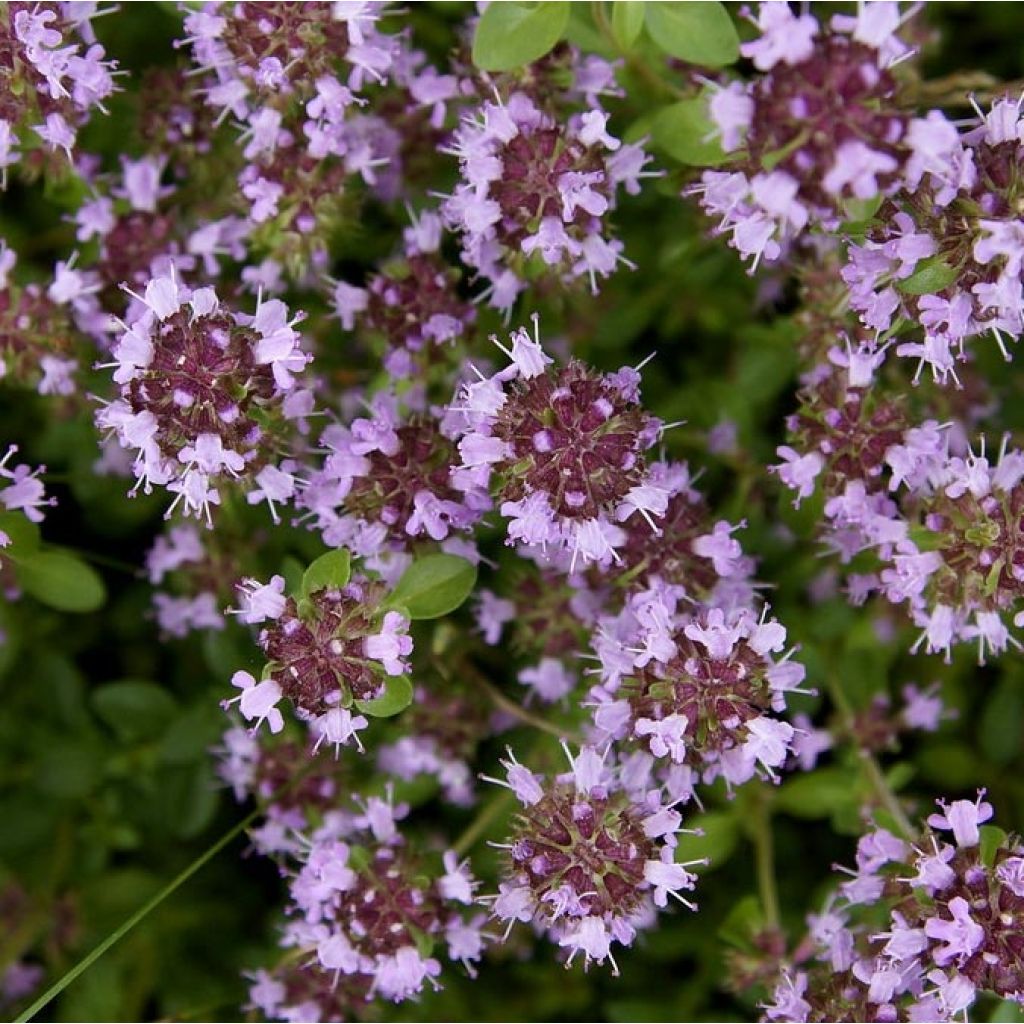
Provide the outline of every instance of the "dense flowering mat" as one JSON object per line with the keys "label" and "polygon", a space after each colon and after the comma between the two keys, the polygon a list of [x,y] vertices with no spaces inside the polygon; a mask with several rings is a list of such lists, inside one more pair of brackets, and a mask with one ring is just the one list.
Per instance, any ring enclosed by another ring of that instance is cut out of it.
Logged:
{"label": "dense flowering mat", "polygon": [[0,1013],[58,1019],[481,1020],[1020,1020],[1024,998],[1024,757],[1024,405],[1014,352],[1024,327],[1024,120],[1020,76],[1022,15],[1011,5],[731,5],[669,2],[507,3],[0,4],[0,803]]}

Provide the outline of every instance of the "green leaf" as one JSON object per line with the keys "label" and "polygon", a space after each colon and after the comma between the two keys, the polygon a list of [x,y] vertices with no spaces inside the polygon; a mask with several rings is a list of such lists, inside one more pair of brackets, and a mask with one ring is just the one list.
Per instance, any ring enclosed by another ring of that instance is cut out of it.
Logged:
{"label": "green leaf", "polygon": [[677,844],[674,855],[676,863],[684,863],[702,858],[708,858],[708,865],[695,865],[692,870],[699,874],[712,870],[722,865],[733,853],[738,843],[739,833],[736,817],[731,813],[723,811],[708,811],[687,821],[687,828],[701,831],[702,835],[682,833],[677,836]]}
{"label": "green leaf", "polygon": [[20,512],[5,511],[0,513],[0,533],[5,533],[10,543],[6,548],[0,548],[0,560],[8,555],[14,558],[23,557],[38,549],[40,541],[40,532],[39,527]]}
{"label": "green leaf", "polygon": [[175,716],[178,704],[167,691],[155,683],[140,681],[120,681],[101,685],[92,691],[90,698],[93,709],[102,721],[107,725],[124,741],[131,742],[160,735]]}
{"label": "green leaf", "polygon": [[819,769],[810,773],[795,776],[783,783],[776,792],[774,804],[780,811],[801,818],[827,818],[839,806],[849,802],[855,793],[857,776],[849,770],[836,767]]}
{"label": "green leaf", "polygon": [[920,263],[914,273],[904,280],[896,282],[896,289],[908,295],[918,295],[933,294],[941,291],[957,280],[959,273],[958,269],[950,266],[942,261],[940,257],[933,257]]}
{"label": "green leaf", "polygon": [[1010,999],[1005,999],[999,1003],[994,1011],[988,1019],[993,1024],[1013,1024],[1024,1021],[1024,1007],[1015,1001]]}
{"label": "green leaf", "polygon": [[760,899],[755,895],[751,894],[741,898],[732,908],[719,928],[718,935],[727,945],[750,950],[754,948],[752,938],[764,929],[763,911]]}
{"label": "green leaf", "polygon": [[508,71],[532,62],[544,56],[558,43],[565,31],[570,13],[570,4],[566,2],[524,2],[518,0],[490,3],[480,18],[472,46],[472,60],[478,68],[488,71]]}
{"label": "green leaf", "polygon": [[1008,838],[1007,833],[998,827],[989,825],[983,825],[979,827],[980,841],[980,854],[982,863],[990,868],[994,866],[996,854],[1000,847],[1006,845]]}
{"label": "green leaf", "polygon": [[412,620],[431,619],[445,615],[459,607],[473,590],[477,575],[477,568],[464,558],[448,554],[438,553],[428,555],[413,562],[402,576],[388,600],[389,605],[403,608]]}
{"label": "green leaf", "polygon": [[720,67],[735,62],[739,56],[739,39],[732,21],[723,4],[716,2],[690,2],[675,0],[663,2],[646,3],[645,18],[648,33],[657,45],[668,54],[686,62],[707,67]]}
{"label": "green leaf", "polygon": [[217,809],[219,798],[218,786],[208,763],[200,763],[164,769],[160,774],[154,799],[159,815],[161,827],[166,829],[179,838],[186,839],[195,837],[209,825]]}
{"label": "green leaf", "polygon": [[696,97],[680,101],[662,109],[654,118],[651,128],[654,142],[671,157],[684,164],[696,166],[714,166],[728,159],[717,139],[710,138],[715,129],[708,116],[705,97]]}
{"label": "green leaf", "polygon": [[34,553],[26,558],[19,558],[16,572],[19,584],[27,593],[44,603],[60,611],[82,613],[95,611],[104,604],[106,597],[105,585],[99,574],[82,560],[70,552],[50,549]]}
{"label": "green leaf", "polygon": [[355,701],[356,708],[363,713],[372,717],[391,717],[401,712],[412,703],[413,695],[413,689],[410,679],[405,675],[387,677],[385,684],[385,693],[380,697],[366,701]]}
{"label": "green leaf", "polygon": [[612,32],[618,45],[624,50],[630,50],[642,31],[644,23],[644,3],[640,0],[615,0],[612,4],[612,15],[611,20]]}
{"label": "green leaf", "polygon": [[89,794],[99,782],[102,768],[102,758],[100,750],[91,743],[75,740],[53,744],[45,748],[35,767],[34,780],[36,787],[45,794],[62,799],[79,799]]}
{"label": "green leaf", "polygon": [[339,548],[316,559],[304,572],[301,585],[301,595],[306,598],[313,593],[325,588],[340,589],[346,585],[350,577],[350,555],[347,549]]}
{"label": "green leaf", "polygon": [[304,570],[303,563],[299,559],[292,555],[286,555],[282,561],[280,571],[286,582],[286,588],[288,593],[295,593],[299,591]]}

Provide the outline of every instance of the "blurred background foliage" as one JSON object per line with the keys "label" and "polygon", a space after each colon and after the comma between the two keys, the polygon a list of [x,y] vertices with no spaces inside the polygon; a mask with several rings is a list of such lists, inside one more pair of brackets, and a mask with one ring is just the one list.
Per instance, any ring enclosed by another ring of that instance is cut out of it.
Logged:
{"label": "blurred background foliage", "polygon": [[[25,460],[46,463],[48,488],[60,501],[43,524],[46,541],[72,549],[101,573],[109,596],[100,614],[64,615],[30,599],[0,609],[0,851],[0,968],[26,955],[54,981],[245,813],[217,783],[209,754],[225,726],[218,705],[232,670],[253,665],[256,651],[242,628],[232,624],[221,634],[160,642],[147,610],[151,591],[137,569],[162,522],[159,498],[125,500],[123,481],[93,475],[97,439],[90,423],[62,416],[54,401],[4,389],[0,380],[0,439],[20,443]],[[892,785],[916,796],[922,813],[937,794],[953,797],[985,785],[1004,828],[1024,821],[1024,665],[1016,652],[983,669],[964,651],[952,662],[905,654],[914,635],[876,606],[856,609],[811,587],[825,568],[813,542],[814,503],[796,511],[764,469],[781,437],[783,416],[793,408],[798,361],[791,295],[746,275],[734,253],[708,238],[693,206],[677,198],[688,172],[662,157],[667,173],[616,213],[626,251],[641,268],[614,276],[597,298],[548,296],[541,304],[545,332],[585,359],[608,369],[657,353],[645,373],[645,402],[662,419],[686,421],[666,439],[670,454],[707,469],[700,483],[720,517],[748,520],[743,546],[758,556],[774,612],[800,644],[812,685],[840,687],[855,713],[910,683],[940,681],[943,697],[959,716],[935,734],[913,739],[883,759]],[[760,920],[749,823],[771,813],[782,918],[794,936],[831,885],[830,865],[851,861],[864,782],[854,756],[841,750],[812,773],[793,776],[772,792],[747,788],[733,801],[712,790],[699,820],[707,835],[693,847],[712,858],[696,916],[680,911],[619,958],[621,976],[560,968],[550,950],[521,937],[487,959],[476,982],[448,971],[444,990],[385,1015],[401,1020],[748,1020],[757,1013],[750,992],[728,993],[724,956],[742,957]],[[236,1019],[246,993],[241,971],[271,962],[283,887],[272,864],[247,852],[244,838],[231,845],[44,1011],[46,1020]],[[979,69],[1006,80],[1020,79],[1024,65],[1024,5],[944,3],[929,5],[922,16],[938,36],[923,65],[931,78]],[[74,191],[12,184],[0,200],[0,232],[20,254],[20,273],[44,277],[73,247],[73,230],[62,218],[79,201]],[[172,59],[181,19],[173,3],[128,4],[95,24],[107,52],[131,73]],[[338,237],[337,268],[355,280],[390,251],[397,225],[379,210]],[[316,554],[316,544],[298,529],[267,532],[256,515],[239,527],[267,567]],[[469,3],[408,4],[419,44],[442,58]],[[111,117],[94,119],[83,142],[111,167],[133,142],[123,130],[136,102],[129,89],[111,104]],[[611,122],[620,133],[644,132],[644,91],[638,82]],[[725,418],[738,425],[737,455],[708,456],[706,432]],[[1007,414],[1020,420],[1020,371],[998,365]],[[345,368],[349,343],[327,331],[328,356]],[[459,831],[465,819],[442,820],[427,802],[419,812],[429,825]],[[994,1020],[1022,1019],[1003,1007],[981,1006]],[[485,878],[490,850],[475,848],[474,865]],[[494,324],[484,317],[477,335],[481,354]],[[573,14],[585,36],[588,4]],[[801,700],[813,715],[825,696]]]}

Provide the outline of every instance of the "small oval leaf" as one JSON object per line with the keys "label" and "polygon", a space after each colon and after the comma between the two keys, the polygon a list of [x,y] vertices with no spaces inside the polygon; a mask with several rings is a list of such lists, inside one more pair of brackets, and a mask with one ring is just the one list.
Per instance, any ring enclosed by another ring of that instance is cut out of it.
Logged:
{"label": "small oval leaf", "polygon": [[391,717],[401,712],[412,703],[413,695],[413,689],[410,679],[405,675],[387,677],[385,684],[385,693],[380,697],[367,701],[355,701],[356,708],[363,713],[372,717]]}
{"label": "small oval leaf", "polygon": [[918,296],[937,293],[942,291],[957,280],[959,273],[958,269],[950,266],[937,257],[933,257],[920,263],[914,273],[905,279],[896,283],[897,289],[906,294]]}
{"label": "small oval leaf", "polygon": [[720,67],[735,62],[739,56],[739,40],[734,24],[723,4],[716,2],[681,2],[675,0],[645,4],[645,20],[649,35],[660,48],[670,55],[686,62],[707,67]]}
{"label": "small oval leaf", "polygon": [[388,600],[389,605],[402,608],[412,620],[436,618],[447,614],[460,606],[472,591],[476,581],[477,569],[472,563],[458,556],[442,553],[428,555],[413,562],[402,576]]}
{"label": "small oval leaf", "polygon": [[639,37],[644,25],[644,0],[614,0],[612,7],[612,15],[611,20],[612,32],[618,45],[624,50],[630,50]]}
{"label": "small oval leaf", "polygon": [[570,6],[568,2],[523,2],[519,0],[504,0],[499,2],[490,3],[480,18],[473,41],[472,60],[478,68],[488,71],[507,71],[530,63],[546,55],[559,41],[564,33],[569,20]]}
{"label": "small oval leaf", "polygon": [[301,590],[302,597],[306,597],[315,592],[325,588],[340,589],[348,583],[350,576],[350,555],[347,549],[340,548],[318,557],[305,571],[302,577]]}
{"label": "small oval leaf", "polygon": [[694,166],[715,166],[729,159],[716,138],[711,137],[716,130],[707,113],[706,101],[702,96],[680,101],[662,109],[655,117],[652,124],[652,135],[655,143],[670,156],[682,163]]}
{"label": "small oval leaf", "polygon": [[19,558],[16,571],[19,584],[29,594],[45,604],[60,611],[82,613],[95,611],[102,606],[106,598],[105,584],[99,574],[90,566],[70,552],[51,549],[32,553],[26,558]]}

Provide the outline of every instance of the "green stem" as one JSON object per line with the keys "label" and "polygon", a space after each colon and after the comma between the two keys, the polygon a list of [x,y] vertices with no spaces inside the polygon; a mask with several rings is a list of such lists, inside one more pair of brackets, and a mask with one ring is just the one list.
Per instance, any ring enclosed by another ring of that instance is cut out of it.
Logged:
{"label": "green stem", "polygon": [[658,76],[647,63],[634,52],[625,50],[619,43],[608,19],[603,0],[592,0],[591,8],[595,24],[600,33],[609,44],[624,60],[628,68],[655,92],[660,92],[671,96],[675,99],[690,98],[691,95],[680,89]]}
{"label": "green stem", "polygon": [[263,808],[257,808],[235,825],[109,936],[51,986],[15,1020],[15,1024],[24,1024],[32,1019],[91,966],[130,932],[155,909],[254,822],[264,812]]}
{"label": "green stem", "polygon": [[[470,677],[487,695],[494,705],[524,724],[531,726],[560,740],[568,740],[577,745],[582,745],[584,741],[582,736],[574,729],[555,724],[538,715],[534,714],[503,694],[494,684],[467,659],[461,659],[456,666],[456,671]],[[439,658],[432,658],[435,668],[446,682],[450,677],[447,669]]]}
{"label": "green stem", "polygon": [[767,800],[759,798],[756,802],[752,826],[752,840],[755,851],[756,872],[759,892],[766,928],[777,933],[781,928],[781,920],[775,874],[774,846],[771,819],[771,811]]}
{"label": "green stem", "polygon": [[912,842],[916,841],[920,837],[905,812],[896,795],[890,786],[876,759],[869,751],[860,748],[859,753],[865,773],[878,799],[893,818],[904,838]]}
{"label": "green stem", "polygon": [[507,808],[514,798],[513,791],[504,788],[500,793],[496,794],[481,810],[458,838],[452,847],[457,856],[461,857],[473,847],[492,824]]}
{"label": "green stem", "polygon": [[[877,760],[870,751],[858,745],[856,749],[863,769],[863,774],[870,784],[878,801],[889,813],[905,839],[913,842],[918,838],[918,834],[888,782]],[[856,742],[854,713],[838,678],[833,675],[828,675],[826,682],[830,696],[842,718],[844,726],[852,739]]]}
{"label": "green stem", "polygon": [[576,730],[560,726],[552,723],[543,718],[528,711],[520,705],[503,694],[490,682],[480,677],[479,681],[493,703],[499,708],[523,723],[562,740],[569,740],[576,745],[582,745],[584,741],[582,737]]}

